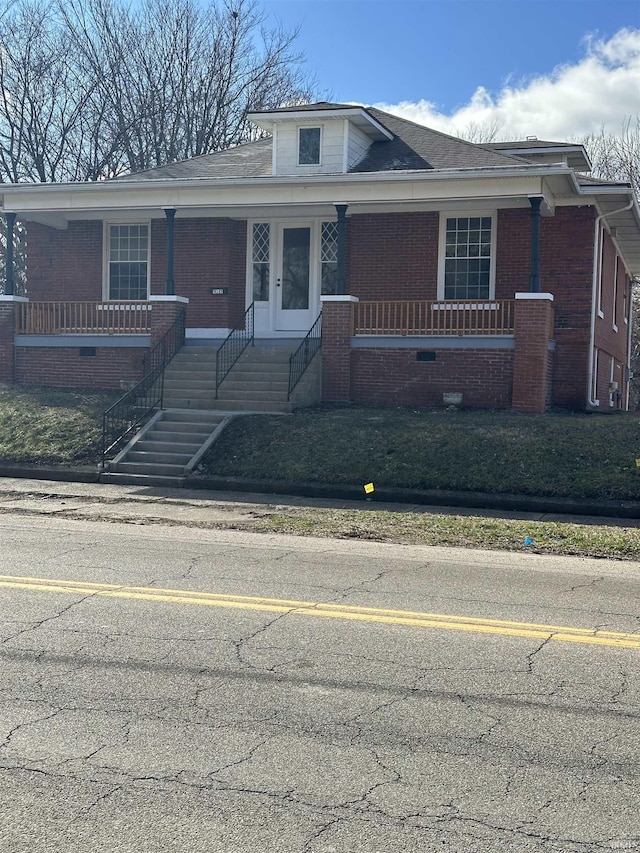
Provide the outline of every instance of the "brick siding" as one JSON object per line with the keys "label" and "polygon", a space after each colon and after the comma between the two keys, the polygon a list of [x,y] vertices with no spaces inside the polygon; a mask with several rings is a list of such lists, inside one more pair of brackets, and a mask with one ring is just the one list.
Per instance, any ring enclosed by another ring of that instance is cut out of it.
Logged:
{"label": "brick siding", "polygon": [[103,256],[102,251],[103,223],[96,220],[69,222],[67,229],[56,229],[30,221],[26,224],[27,294],[32,301],[98,301],[102,299]]}
{"label": "brick siding", "polygon": [[50,387],[88,388],[96,390],[121,389],[121,383],[139,381],[142,375],[142,360],[147,350],[142,348],[123,348],[97,347],[95,356],[80,356],[78,347],[16,347],[15,381],[19,384]]}
{"label": "brick siding", "polygon": [[363,300],[399,300],[436,299],[438,254],[439,213],[413,213],[351,215],[347,220],[346,272],[349,292]]}
{"label": "brick siding", "polygon": [[[187,326],[191,328],[233,328],[242,318],[245,308],[246,256],[246,222],[227,219],[202,218],[194,219],[175,219],[174,231],[174,268],[175,294],[188,297]],[[158,295],[165,293],[166,263],[166,223],[161,220],[153,220],[151,231],[151,294]],[[212,287],[223,287],[229,289],[226,296],[211,295]]]}
{"label": "brick siding", "polygon": [[505,408],[511,406],[513,351],[476,349],[454,350],[435,350],[436,361],[416,361],[417,349],[371,348],[356,348],[351,351],[351,398],[353,402],[374,402],[397,405],[420,406],[442,405],[442,395],[446,392],[462,392],[464,406],[484,408]]}

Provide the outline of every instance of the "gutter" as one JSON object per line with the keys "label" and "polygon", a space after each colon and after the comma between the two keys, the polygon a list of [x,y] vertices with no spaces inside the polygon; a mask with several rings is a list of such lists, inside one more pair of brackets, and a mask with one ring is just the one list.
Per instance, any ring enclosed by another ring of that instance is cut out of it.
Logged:
{"label": "gutter", "polygon": [[7,200],[16,193],[45,192],[56,195],[68,192],[92,192],[99,188],[100,192],[148,189],[171,189],[204,186],[266,186],[330,184],[347,184],[373,182],[399,182],[421,180],[432,181],[454,179],[476,179],[500,177],[519,177],[563,175],[570,177],[574,173],[571,168],[560,163],[547,166],[510,166],[421,170],[392,170],[377,172],[358,172],[304,175],[273,175],[246,177],[201,177],[174,179],[167,178],[138,180],[122,178],[118,180],[83,182],[3,184],[0,188],[0,195],[7,195]]}
{"label": "gutter", "polygon": [[[597,306],[597,288],[600,269],[601,264],[598,264],[598,251],[600,223],[610,217],[632,209],[634,205],[634,199],[633,196],[627,205],[619,209],[606,213],[600,214],[596,219],[594,225],[594,251],[593,266],[592,289],[591,327],[590,334],[588,384],[587,391],[587,406],[591,408],[595,408],[599,407],[599,400],[594,400],[591,395],[594,371],[595,351],[595,330]],[[629,348],[627,348],[627,361],[629,358]],[[629,325],[629,336],[631,331],[631,322]]]}

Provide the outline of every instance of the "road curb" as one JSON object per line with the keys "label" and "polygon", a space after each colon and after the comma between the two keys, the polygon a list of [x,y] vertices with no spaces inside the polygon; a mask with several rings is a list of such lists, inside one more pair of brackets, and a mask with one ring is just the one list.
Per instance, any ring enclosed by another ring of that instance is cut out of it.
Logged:
{"label": "road curb", "polygon": [[74,468],[62,467],[47,467],[23,465],[0,465],[0,477],[24,479],[38,479],[65,482],[98,483],[100,472],[93,467],[78,467]]}
{"label": "road curb", "polygon": [[[382,502],[485,509],[507,510],[558,514],[603,516],[621,518],[640,518],[640,502],[624,501],[573,500],[560,498],[505,494],[492,494],[443,490],[423,490],[377,487],[371,499],[372,503]],[[367,497],[362,486],[259,480],[244,478],[194,475],[186,481],[187,488],[220,491],[254,492],[319,498],[364,501]]]}
{"label": "road curb", "polygon": [[[186,479],[185,488],[204,491],[226,491],[340,500],[365,501],[368,497],[371,503],[395,503],[511,511],[634,519],[640,518],[640,502],[560,498],[507,494],[493,494],[447,490],[426,490],[377,487],[372,496],[366,496],[362,486],[291,481],[266,480],[235,477],[207,476],[195,474]],[[93,468],[40,467],[24,465],[0,465],[0,477],[87,483],[99,483],[100,471]]]}

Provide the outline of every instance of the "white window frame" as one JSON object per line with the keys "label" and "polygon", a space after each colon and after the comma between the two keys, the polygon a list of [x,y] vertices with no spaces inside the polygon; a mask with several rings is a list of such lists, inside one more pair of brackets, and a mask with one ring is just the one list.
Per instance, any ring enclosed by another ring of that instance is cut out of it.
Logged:
{"label": "white window frame", "polygon": [[[309,167],[316,167],[322,165],[323,132],[323,126],[314,124],[312,125],[302,125],[297,128],[297,165],[302,168]],[[318,163],[300,163],[300,156],[301,146],[300,142],[301,130],[319,130],[319,144]]]}
{"label": "white window frame", "polygon": [[[497,210],[489,209],[472,211],[462,210],[440,211],[437,286],[437,297],[438,301],[474,303],[483,303],[495,299],[496,259],[497,235]],[[491,217],[490,271],[489,276],[489,294],[485,297],[473,297],[460,300],[453,300],[445,296],[445,271],[446,249],[446,219],[451,218],[479,218]]]}
{"label": "white window frame", "polygon": [[110,295],[110,237],[111,227],[127,225],[146,225],[148,230],[147,262],[147,293],[144,301],[148,301],[150,294],[151,268],[151,241],[152,237],[151,226],[151,220],[137,220],[115,221],[104,221],[103,226],[103,284],[102,289],[103,297],[103,301],[123,303],[136,302],[141,300],[123,299],[124,298],[112,299]]}

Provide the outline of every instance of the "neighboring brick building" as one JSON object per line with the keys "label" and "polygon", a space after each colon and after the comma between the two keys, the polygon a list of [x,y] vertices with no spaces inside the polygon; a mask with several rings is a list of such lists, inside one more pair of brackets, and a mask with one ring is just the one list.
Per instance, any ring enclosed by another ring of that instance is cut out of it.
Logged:
{"label": "neighboring brick building", "polygon": [[640,212],[630,186],[587,178],[590,164],[582,146],[538,141],[474,145],[370,108],[323,103],[253,114],[252,119],[270,136],[236,148],[101,183],[2,186],[2,198],[9,228],[18,216],[27,232],[27,293],[15,297],[10,273],[0,300],[0,381],[79,387],[124,387],[142,376],[144,354],[171,324],[176,302],[187,304],[187,344],[220,343],[232,329],[243,326],[245,310],[252,305],[256,339],[300,341],[323,311],[323,400],[419,405],[441,404],[445,392],[462,393],[463,405],[542,412],[549,405],[609,411],[628,407],[631,277],[640,273]]}

